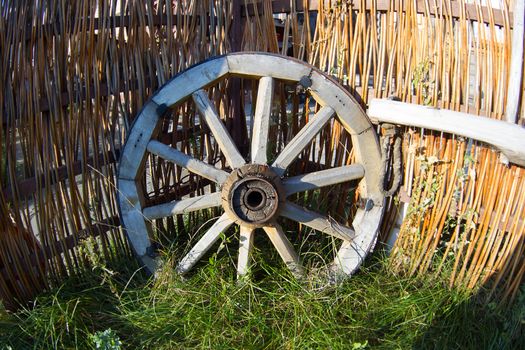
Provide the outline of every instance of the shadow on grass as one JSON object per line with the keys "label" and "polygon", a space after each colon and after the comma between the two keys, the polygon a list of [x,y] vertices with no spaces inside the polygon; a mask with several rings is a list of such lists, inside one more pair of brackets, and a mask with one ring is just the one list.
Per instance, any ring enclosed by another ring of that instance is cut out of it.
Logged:
{"label": "shadow on grass", "polygon": [[100,267],[68,280],[60,287],[38,298],[33,309],[0,316],[0,349],[19,349],[94,348],[92,334],[112,328],[126,349],[233,348],[245,349],[314,348],[347,349],[513,349],[523,346],[523,339],[518,337],[524,308],[522,300],[520,309],[498,310],[492,307],[486,308],[474,298],[449,290],[441,283],[428,279],[404,278],[391,273],[384,259],[376,254],[360,272],[340,285],[329,285],[313,278],[297,282],[283,266],[258,260],[254,279],[241,284],[235,283],[235,271],[229,258],[211,260],[185,281],[173,272],[172,264],[167,264],[153,281],[140,271],[134,259],[124,259],[106,267]]}
{"label": "shadow on grass", "polygon": [[66,279],[60,287],[44,293],[35,300],[30,307],[24,308],[15,313],[6,313],[0,314],[0,350],[9,349],[60,349],[64,348],[87,349],[94,347],[89,336],[96,331],[118,326],[115,316],[118,312],[119,301],[127,290],[144,290],[148,283],[148,277],[142,270],[134,258],[123,257],[109,265],[96,267]]}
{"label": "shadow on grass", "polygon": [[437,316],[419,339],[415,341],[413,349],[485,349],[504,350],[525,349],[525,291],[523,287],[518,299],[513,304],[506,308],[497,307],[495,303],[484,304],[485,299],[480,293],[458,303],[445,313]]}

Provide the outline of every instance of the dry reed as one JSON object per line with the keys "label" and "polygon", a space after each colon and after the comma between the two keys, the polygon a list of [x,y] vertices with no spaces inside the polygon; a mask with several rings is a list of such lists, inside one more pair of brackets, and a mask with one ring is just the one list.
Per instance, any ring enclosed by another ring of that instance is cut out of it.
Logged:
{"label": "dry reed", "polygon": [[[97,237],[96,251],[107,261],[130,252],[119,226],[115,197],[115,164],[126,134],[145,100],[174,74],[211,56],[232,52],[233,1],[219,0],[189,1],[119,1],[115,0],[34,2],[7,0],[2,3],[0,22],[1,75],[5,84],[0,93],[0,186],[0,223],[3,231],[0,237],[0,295],[8,308],[15,308],[15,299],[26,301],[47,286],[73,273],[80,273],[89,263],[79,243],[84,237]],[[510,53],[512,3],[503,0],[501,10],[461,1],[318,1],[318,13],[309,0],[290,2],[289,12],[283,15],[283,45],[279,48],[271,0],[243,0],[241,49],[286,53],[310,62],[338,78],[365,106],[369,98],[396,96],[405,101],[452,109],[501,119],[504,113]],[[484,284],[508,302],[516,295],[524,276],[525,204],[524,169],[500,165],[497,155],[480,144],[431,131],[404,129],[404,192],[410,197],[410,208],[393,251],[392,265],[411,274],[440,273],[445,266],[451,266],[450,286],[471,288]],[[222,158],[205,129],[201,130],[191,104],[182,104],[165,119],[162,139],[212,163]],[[154,180],[148,190],[150,201],[171,199],[184,194],[199,195],[207,184],[194,175],[184,176],[182,170],[152,157],[148,170]],[[273,126],[279,146],[308,119],[308,110],[299,108],[299,96],[279,83],[278,122]],[[334,166],[351,161],[351,141],[336,123],[322,132],[320,141],[304,152],[305,160],[326,149]],[[185,223],[180,216],[154,222],[161,242],[165,233],[193,225],[215,214],[194,214]],[[209,91],[222,115],[234,116],[235,105],[227,96],[236,83],[226,82]],[[256,81],[243,80],[240,87],[249,94],[256,90]],[[393,224],[396,207],[391,200],[385,227]],[[286,102],[292,99],[292,123],[287,120]],[[341,213],[344,208],[336,196],[329,201]],[[317,14],[315,25],[309,14]],[[524,122],[522,101],[520,124]],[[227,127],[235,128],[230,118]]]}

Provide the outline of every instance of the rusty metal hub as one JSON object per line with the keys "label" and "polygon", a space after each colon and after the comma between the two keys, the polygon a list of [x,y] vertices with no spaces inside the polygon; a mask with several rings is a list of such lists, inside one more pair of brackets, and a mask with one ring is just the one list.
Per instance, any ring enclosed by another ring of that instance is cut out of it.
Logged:
{"label": "rusty metal hub", "polygon": [[249,164],[242,167],[232,172],[223,186],[222,191],[222,199],[225,210],[231,219],[238,223],[252,227],[262,227],[277,217],[280,206],[284,201],[285,197],[284,191],[279,176],[272,171],[267,165]]}

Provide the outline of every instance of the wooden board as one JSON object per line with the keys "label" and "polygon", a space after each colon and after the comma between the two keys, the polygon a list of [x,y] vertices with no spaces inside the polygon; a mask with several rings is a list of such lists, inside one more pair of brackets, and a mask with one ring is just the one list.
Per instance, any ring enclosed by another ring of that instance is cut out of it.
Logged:
{"label": "wooden board", "polygon": [[525,167],[525,129],[517,125],[497,120],[464,113],[418,105],[382,99],[373,99],[370,103],[368,114],[373,121],[412,126],[445,132],[466,137],[486,143],[501,151],[512,163]]}

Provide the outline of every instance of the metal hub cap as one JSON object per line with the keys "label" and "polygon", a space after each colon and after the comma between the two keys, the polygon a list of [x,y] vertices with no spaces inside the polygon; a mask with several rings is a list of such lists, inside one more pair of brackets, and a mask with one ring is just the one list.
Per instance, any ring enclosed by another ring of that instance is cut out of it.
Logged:
{"label": "metal hub cap", "polygon": [[268,166],[264,165],[250,164],[242,167],[232,172],[225,183],[222,190],[222,196],[223,206],[230,218],[238,223],[254,227],[262,227],[267,223],[271,221],[277,216],[280,205],[284,198],[281,182],[279,176],[272,171]]}

